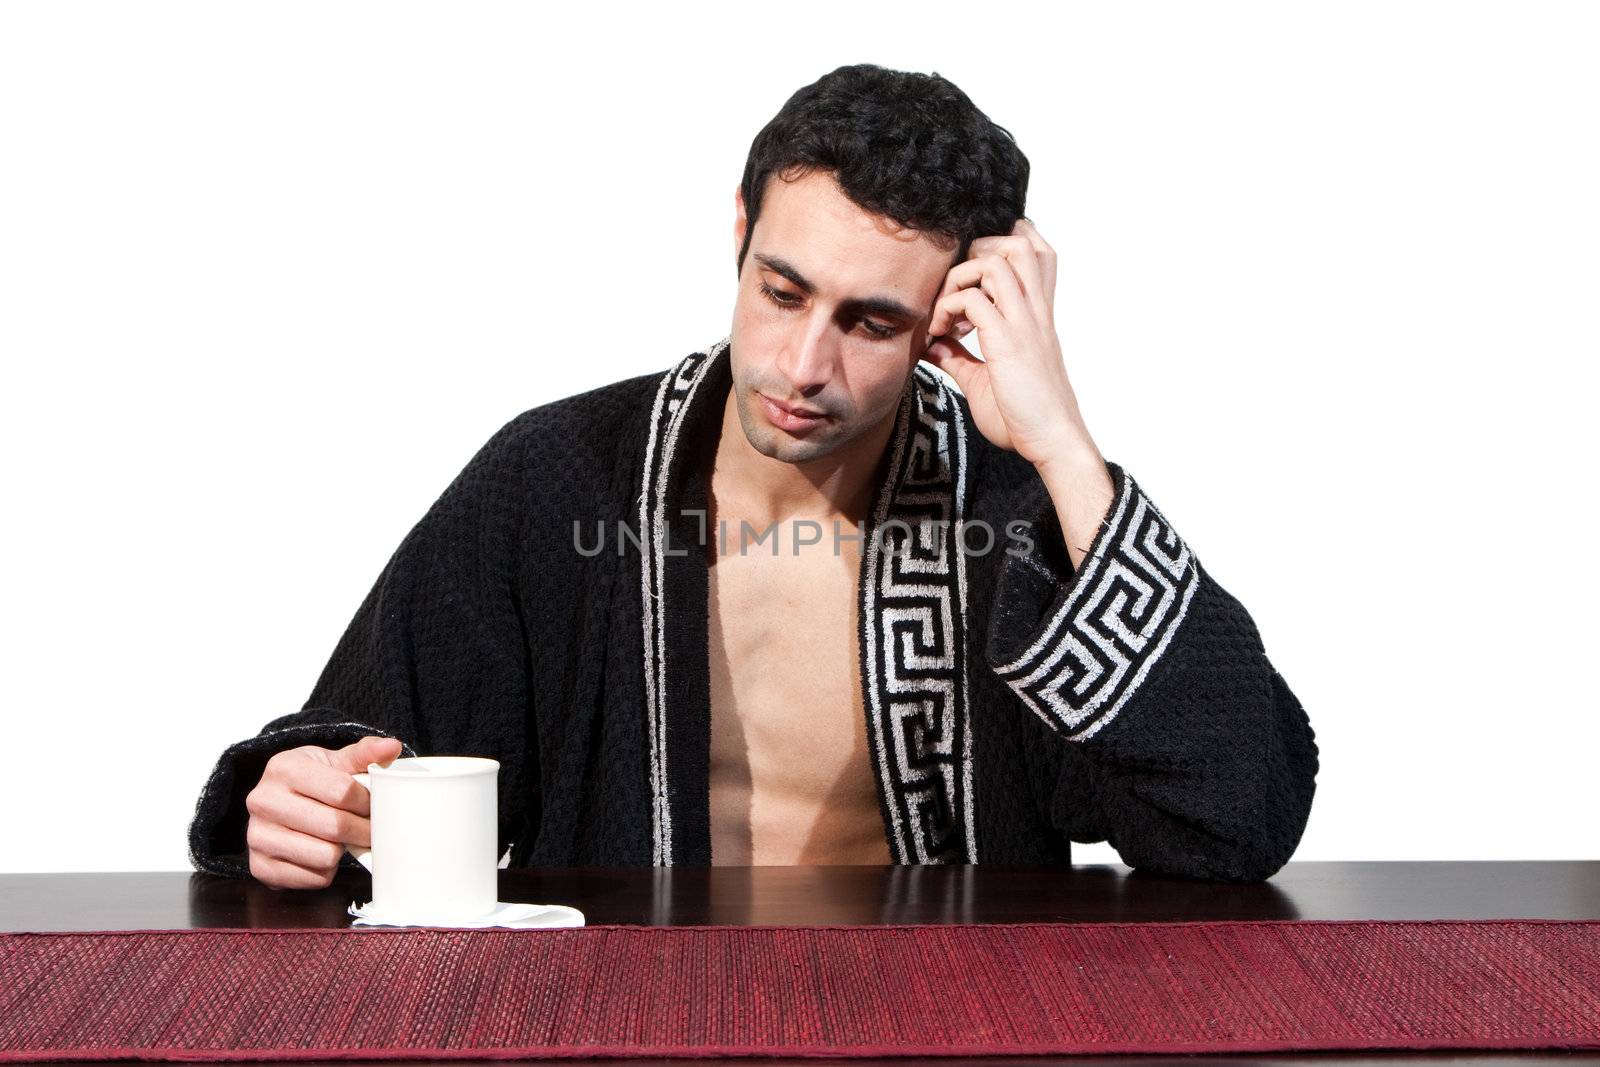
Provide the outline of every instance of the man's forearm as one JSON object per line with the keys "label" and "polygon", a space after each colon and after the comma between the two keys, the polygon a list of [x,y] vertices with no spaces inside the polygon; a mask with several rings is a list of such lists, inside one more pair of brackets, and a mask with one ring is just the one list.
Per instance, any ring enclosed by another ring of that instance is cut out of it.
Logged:
{"label": "man's forearm", "polygon": [[1095,537],[1106,520],[1114,497],[1113,481],[1102,456],[1085,429],[1076,427],[1065,432],[1062,448],[1053,451],[1052,458],[1036,466],[1055,508],[1064,536],[1070,563],[1077,572]]}

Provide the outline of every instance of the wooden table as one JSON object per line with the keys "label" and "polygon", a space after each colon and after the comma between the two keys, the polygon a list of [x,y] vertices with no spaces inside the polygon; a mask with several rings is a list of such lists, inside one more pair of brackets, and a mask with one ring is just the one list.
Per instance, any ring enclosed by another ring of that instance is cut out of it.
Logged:
{"label": "wooden table", "polygon": [[[1051,867],[774,867],[522,869],[501,871],[501,900],[570,904],[582,910],[590,924],[677,925],[886,924],[1045,921],[1176,921],[1235,919],[1301,919],[1544,918],[1600,920],[1600,862],[1292,862],[1267,883],[1241,885],[1158,878],[1117,865]],[[345,870],[327,891],[281,891],[253,882],[185,872],[61,874],[0,874],[0,931],[118,929],[337,927],[348,926],[347,903],[368,898],[370,876]],[[1257,1064],[1371,1065],[1404,1060],[1483,1064],[1558,1060],[1564,1063],[1600,1063],[1600,1054],[1321,1053],[1227,1057]],[[1173,1064],[1196,1057],[1144,1056],[1140,1057],[1027,1057],[1027,1063]],[[1017,1067],[1018,1058],[938,1060],[947,1067],[982,1062]],[[729,1067],[730,1060],[679,1060],[662,1063],[706,1062]]]}

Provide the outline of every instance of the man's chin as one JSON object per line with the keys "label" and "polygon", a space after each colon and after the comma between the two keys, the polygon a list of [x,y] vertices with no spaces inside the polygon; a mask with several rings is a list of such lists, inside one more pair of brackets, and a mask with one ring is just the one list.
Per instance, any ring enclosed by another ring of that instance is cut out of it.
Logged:
{"label": "man's chin", "polygon": [[835,450],[838,445],[837,436],[829,431],[832,426],[820,426],[803,437],[794,436],[764,421],[759,415],[741,411],[741,424],[747,439],[753,449],[767,457],[787,463],[799,463],[823,457]]}
{"label": "man's chin", "polygon": [[767,457],[793,464],[821,458],[834,450],[836,442],[831,439],[823,440],[810,437],[798,439],[787,434],[783,431],[769,426],[756,428],[755,433],[747,432],[747,438],[754,449]]}

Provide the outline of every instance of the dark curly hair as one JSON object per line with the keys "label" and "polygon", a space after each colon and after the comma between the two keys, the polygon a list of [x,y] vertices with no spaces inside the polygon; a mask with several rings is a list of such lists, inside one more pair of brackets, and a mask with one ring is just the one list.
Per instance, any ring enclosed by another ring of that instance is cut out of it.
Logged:
{"label": "dark curly hair", "polygon": [[930,235],[938,248],[955,248],[954,264],[965,259],[973,238],[1008,234],[1024,212],[1030,164],[1010,133],[983,114],[962,90],[940,75],[895,71],[871,63],[842,66],[795,92],[753,140],[741,182],[748,224],[735,269],[741,272],[770,175],[791,181],[815,170],[831,171],[844,194],[862,209]]}

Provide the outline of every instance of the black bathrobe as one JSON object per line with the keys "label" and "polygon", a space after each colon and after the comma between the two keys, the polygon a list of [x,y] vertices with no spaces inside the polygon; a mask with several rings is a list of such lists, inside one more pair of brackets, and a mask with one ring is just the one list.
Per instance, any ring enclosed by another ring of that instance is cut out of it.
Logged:
{"label": "black bathrobe", "polygon": [[[1289,859],[1303,833],[1313,796],[1319,756],[1307,714],[1270,661],[1248,611],[1207,572],[1174,527],[1119,465],[1108,462],[1115,499],[1080,568],[1070,567],[1054,506],[1032,464],[991,444],[975,428],[965,398],[921,363],[910,376],[878,474],[861,553],[857,643],[872,766],[889,853],[897,863],[1068,864],[1071,842],[1108,841],[1131,867],[1185,877],[1251,882],[1269,877]],[[513,866],[710,864],[708,618],[705,514],[709,466],[731,380],[727,338],[671,367],[532,408],[509,422],[478,452],[402,542],[359,607],[305,705],[224,751],[199,798],[190,828],[191,860],[200,871],[246,876],[245,799],[272,753],[301,745],[339,747],[371,734],[401,738],[405,754],[476,754],[500,760],[499,836]]]}

